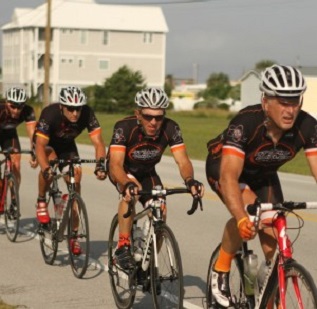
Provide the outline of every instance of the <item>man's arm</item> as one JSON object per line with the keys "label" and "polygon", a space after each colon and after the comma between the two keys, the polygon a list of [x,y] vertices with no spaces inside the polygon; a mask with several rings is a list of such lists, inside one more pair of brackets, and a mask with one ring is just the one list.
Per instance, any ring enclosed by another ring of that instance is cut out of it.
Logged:
{"label": "man's arm", "polygon": [[221,163],[220,168],[220,177],[219,181],[220,185],[220,190],[224,200],[225,204],[232,216],[238,221],[247,216],[247,214],[244,208],[244,204],[239,184],[239,178],[242,172],[244,161],[243,159],[237,156],[233,155],[222,155]]}
{"label": "man's arm", "polygon": [[123,167],[125,156],[125,151],[119,150],[117,151],[110,148],[109,172],[112,180],[120,185],[121,189],[129,182],[131,181],[127,176],[126,172],[125,172]]}
{"label": "man's arm", "polygon": [[191,161],[190,161],[185,148],[172,152],[172,153],[174,157],[176,163],[177,163],[181,176],[185,182],[188,179],[192,178],[193,180],[194,176],[194,172],[193,167]]}
{"label": "man's arm", "polygon": [[49,141],[47,138],[41,136],[37,136],[36,139],[35,149],[36,155],[37,160],[40,166],[42,172],[44,172],[49,166],[48,157],[47,159],[46,151],[46,147]]}
{"label": "man's arm", "polygon": [[98,134],[93,134],[93,133],[89,135],[92,143],[95,149],[95,156],[96,160],[99,160],[100,158],[104,158],[106,157],[106,153],[105,144],[102,137],[101,132],[96,133]]}
{"label": "man's arm", "polygon": [[314,177],[316,182],[317,182],[317,156],[313,155],[309,156],[307,156],[308,164],[309,164],[312,175]]}

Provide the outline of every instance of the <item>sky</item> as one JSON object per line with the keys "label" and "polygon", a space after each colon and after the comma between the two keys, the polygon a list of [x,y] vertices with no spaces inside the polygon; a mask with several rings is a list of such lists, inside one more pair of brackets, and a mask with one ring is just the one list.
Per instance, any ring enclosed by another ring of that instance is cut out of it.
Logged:
{"label": "sky", "polygon": [[[256,63],[263,60],[269,60],[286,65],[317,66],[317,0],[189,0],[96,0],[97,3],[104,4],[153,5],[162,7],[169,30],[167,34],[166,51],[166,75],[170,74],[177,78],[194,78],[200,83],[205,83],[209,76],[214,73],[226,73],[232,81],[240,79],[245,73],[254,68]],[[15,7],[36,7],[46,0],[0,0],[0,26],[10,21]]]}

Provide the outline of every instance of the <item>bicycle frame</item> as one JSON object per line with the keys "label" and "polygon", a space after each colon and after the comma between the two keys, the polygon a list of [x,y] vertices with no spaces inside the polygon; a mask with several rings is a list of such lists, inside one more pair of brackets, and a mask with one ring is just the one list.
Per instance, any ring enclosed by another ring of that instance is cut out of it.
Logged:
{"label": "bicycle frame", "polygon": [[[271,296],[271,288],[268,284],[274,273],[277,273],[278,278],[279,302],[280,300],[279,307],[281,309],[286,309],[286,293],[287,287],[285,278],[286,278],[285,274],[286,272],[285,267],[288,261],[293,261],[292,246],[289,237],[286,232],[287,228],[287,220],[285,215],[285,211],[281,210],[277,210],[277,215],[273,219],[272,224],[266,225],[268,227],[272,227],[276,229],[277,239],[277,247],[276,252],[271,263],[271,268],[265,279],[261,292],[257,295],[255,295],[255,308],[267,308],[264,306],[267,306],[269,301],[269,296]],[[303,304],[302,298],[298,282],[297,277],[293,277],[292,281],[297,299],[297,301],[300,306],[300,308],[304,309]],[[316,208],[316,203],[312,202],[310,203],[298,203],[298,207],[294,207],[294,209]],[[272,205],[274,210],[274,205],[270,204],[259,204],[265,208],[265,205]],[[280,204],[279,207],[283,205],[284,204]],[[257,294],[257,291],[254,292]],[[287,201],[285,204],[287,205]]]}

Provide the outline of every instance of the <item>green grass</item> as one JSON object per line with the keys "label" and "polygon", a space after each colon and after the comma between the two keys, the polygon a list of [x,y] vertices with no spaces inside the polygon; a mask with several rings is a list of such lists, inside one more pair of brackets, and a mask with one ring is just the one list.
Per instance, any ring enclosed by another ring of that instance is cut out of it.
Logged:
{"label": "green grass", "polygon": [[[199,110],[201,111],[185,112],[178,112],[168,111],[167,116],[175,120],[180,125],[187,148],[188,153],[191,159],[205,160],[207,155],[206,143],[212,138],[221,133],[226,126],[233,115],[229,112],[218,110]],[[98,120],[99,120],[102,127],[104,139],[107,145],[109,144],[112,134],[113,127],[116,121],[126,116],[127,115],[97,113]],[[300,152],[295,159],[283,166],[279,171],[307,175],[311,174],[303,152]],[[90,144],[89,134],[83,133],[75,140],[79,143]],[[20,125],[18,130],[20,135],[25,136],[26,134],[24,125]],[[170,155],[168,149],[165,154]]]}

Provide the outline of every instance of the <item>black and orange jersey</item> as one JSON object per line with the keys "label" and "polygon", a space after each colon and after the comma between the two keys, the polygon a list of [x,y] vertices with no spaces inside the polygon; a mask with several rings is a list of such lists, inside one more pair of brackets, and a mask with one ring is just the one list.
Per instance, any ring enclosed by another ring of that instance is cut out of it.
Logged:
{"label": "black and orange jersey", "polygon": [[207,143],[209,153],[212,157],[216,158],[224,154],[229,154],[237,156],[244,159],[244,166],[242,174],[242,179],[249,179],[256,175],[264,176],[277,171],[280,166],[293,159],[300,150],[304,149],[306,156],[317,156],[317,120],[304,111],[300,111],[293,128],[285,132],[276,145],[267,134],[267,130],[265,124],[266,117],[260,104],[249,106],[243,109],[233,118],[224,132],[216,138]]}
{"label": "black and orange jersey", "polygon": [[32,106],[26,105],[23,108],[19,116],[19,118],[12,118],[5,104],[0,104],[0,130],[7,130],[16,129],[17,126],[23,122],[27,123],[25,124],[27,125],[31,124],[35,124],[36,120],[34,110]]}
{"label": "black and orange jersey", "polygon": [[35,135],[43,137],[50,141],[49,143],[50,145],[61,144],[66,144],[74,141],[77,136],[80,135],[83,130],[87,128],[90,135],[101,134],[101,128],[97,119],[93,111],[89,106],[85,105],[82,108],[81,114],[77,122],[75,123],[68,121],[66,117],[62,114],[59,103],[55,103],[48,106],[43,109],[36,127]]}
{"label": "black and orange jersey", "polygon": [[110,152],[117,151],[125,152],[124,168],[128,171],[135,175],[143,174],[149,172],[154,169],[156,164],[160,161],[166,147],[169,146],[172,152],[185,148],[185,146],[180,129],[177,123],[167,117],[163,121],[162,126],[157,136],[153,137],[149,137],[144,134],[141,126],[139,125],[135,116],[131,116],[118,121],[115,125],[113,135],[110,144]]}

